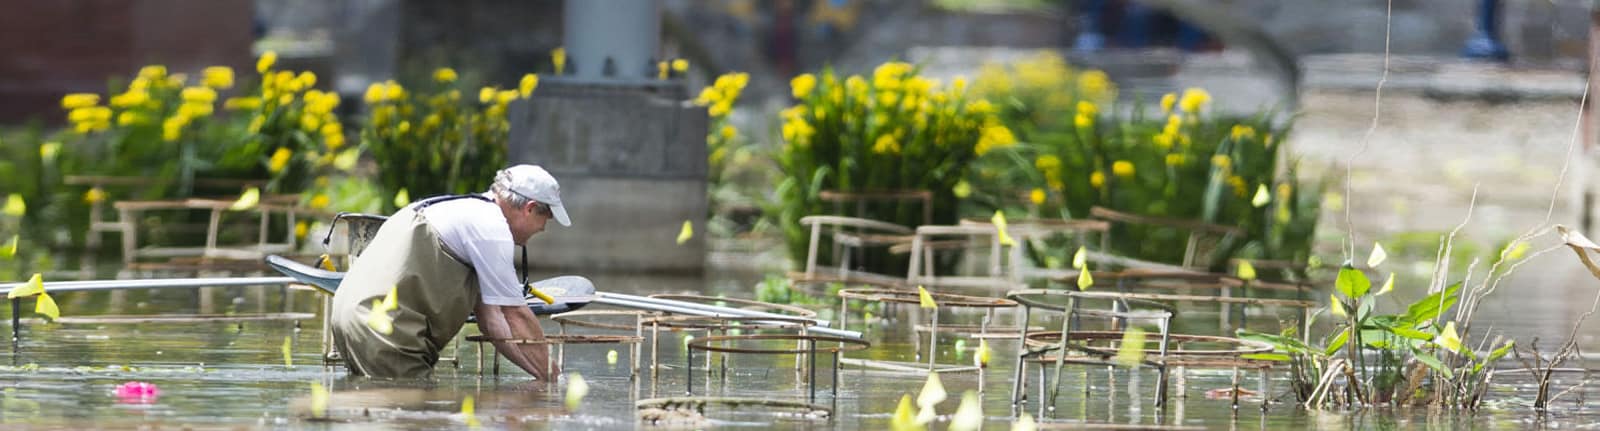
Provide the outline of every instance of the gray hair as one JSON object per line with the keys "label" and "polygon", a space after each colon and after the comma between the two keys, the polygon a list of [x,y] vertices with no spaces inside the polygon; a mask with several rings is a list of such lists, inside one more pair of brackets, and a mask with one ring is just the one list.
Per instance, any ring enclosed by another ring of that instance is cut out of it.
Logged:
{"label": "gray hair", "polygon": [[508,169],[504,169],[497,172],[496,176],[490,188],[490,192],[499,200],[507,203],[513,207],[520,208],[530,203],[536,204],[535,212],[549,214],[551,210],[548,204],[536,201],[511,189],[512,180]]}
{"label": "gray hair", "polygon": [[520,208],[531,202],[536,202],[530,198],[517,193],[511,189],[512,180],[510,176],[509,170],[503,169],[497,172],[494,180],[490,187],[490,191],[499,200],[506,202],[512,206]]}

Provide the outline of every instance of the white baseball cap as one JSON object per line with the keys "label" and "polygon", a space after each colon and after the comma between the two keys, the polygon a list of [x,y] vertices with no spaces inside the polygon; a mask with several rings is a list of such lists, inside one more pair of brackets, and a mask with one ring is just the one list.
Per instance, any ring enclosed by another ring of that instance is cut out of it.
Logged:
{"label": "white baseball cap", "polygon": [[556,179],[543,168],[535,165],[521,164],[502,170],[497,176],[496,182],[504,181],[509,191],[523,197],[539,202],[548,206],[557,222],[564,226],[570,226],[571,222],[568,214],[565,210],[559,195],[559,185]]}

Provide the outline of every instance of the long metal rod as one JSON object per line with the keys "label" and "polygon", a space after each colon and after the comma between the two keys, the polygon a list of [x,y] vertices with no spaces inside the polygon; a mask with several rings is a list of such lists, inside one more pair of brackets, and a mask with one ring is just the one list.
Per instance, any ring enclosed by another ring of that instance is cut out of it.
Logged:
{"label": "long metal rod", "polygon": [[[602,294],[596,296],[592,302],[621,307],[655,311],[661,311],[678,314],[713,317],[764,317],[762,316],[753,316],[737,313],[732,311],[747,311],[749,310],[726,309],[730,311],[718,312],[692,309],[647,302],[640,302],[616,297],[629,295]],[[856,339],[862,339],[861,332],[814,326],[807,328],[807,331],[837,337]],[[794,324],[794,322],[756,322],[761,323]]]}
{"label": "long metal rod", "polygon": [[[291,277],[214,277],[204,278],[139,279],[44,282],[46,291],[63,292],[99,291],[145,288],[181,288],[292,284],[299,282]],[[608,304],[623,307],[690,315],[706,316],[796,318],[791,315],[784,315],[680,301],[604,292],[597,292],[593,302]],[[861,339],[861,333],[823,327],[829,322],[810,318],[817,324],[809,330],[827,335],[855,339]],[[0,293],[8,293],[26,283],[2,283],[0,287]]]}
{"label": "long metal rod", "polygon": [[[268,285],[276,285],[298,282],[292,277],[215,277],[213,278],[185,278],[149,279],[70,281],[48,282],[43,283],[45,290],[52,292],[68,292],[114,290],[144,288],[181,288]],[[24,285],[26,283],[0,283],[0,293],[8,293],[12,290]]]}
{"label": "long metal rod", "polygon": [[694,309],[711,312],[737,315],[743,317],[765,317],[787,319],[803,318],[815,322],[815,326],[827,326],[830,322],[826,320],[774,313],[711,305],[685,301],[673,300],[634,295],[605,292],[595,292],[596,297],[607,297],[631,301],[639,303],[650,303],[676,307],[686,309]]}

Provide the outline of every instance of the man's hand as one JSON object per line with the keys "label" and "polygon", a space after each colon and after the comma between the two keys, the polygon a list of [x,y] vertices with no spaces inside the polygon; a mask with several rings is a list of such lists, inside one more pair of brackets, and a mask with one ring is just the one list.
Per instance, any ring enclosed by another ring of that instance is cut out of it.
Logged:
{"label": "man's hand", "polygon": [[544,337],[537,320],[526,306],[503,306],[479,304],[476,309],[477,321],[481,331],[492,339],[497,352],[536,378],[542,380],[552,379],[560,373],[559,367],[549,364],[548,346],[536,344],[518,344],[500,340],[542,340]]}
{"label": "man's hand", "polygon": [[[528,307],[519,305],[520,306],[500,306],[501,310],[514,337],[533,340],[541,340],[545,339],[539,320]],[[525,344],[520,346],[526,356],[543,371],[546,364],[550,367],[544,375],[535,374],[538,378],[553,380],[561,374],[560,367],[548,360],[550,349],[548,344],[529,345]]]}

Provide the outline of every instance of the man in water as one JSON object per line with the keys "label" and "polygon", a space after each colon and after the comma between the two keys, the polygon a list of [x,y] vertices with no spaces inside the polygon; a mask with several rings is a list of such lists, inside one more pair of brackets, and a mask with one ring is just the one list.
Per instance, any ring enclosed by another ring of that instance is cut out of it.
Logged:
{"label": "man in water", "polygon": [[524,244],[552,219],[567,227],[571,222],[560,200],[558,182],[542,167],[523,164],[498,171],[488,193],[434,197],[408,205],[389,218],[354,263],[335,292],[330,323],[336,347],[353,374],[389,378],[429,377],[443,347],[456,335],[472,313],[482,333],[494,340],[496,351],[539,380],[552,379],[560,369],[546,369],[549,353],[546,345],[515,344],[508,340],[536,340],[545,338],[539,323],[526,304],[523,281],[518,280],[512,259],[514,245]]}

